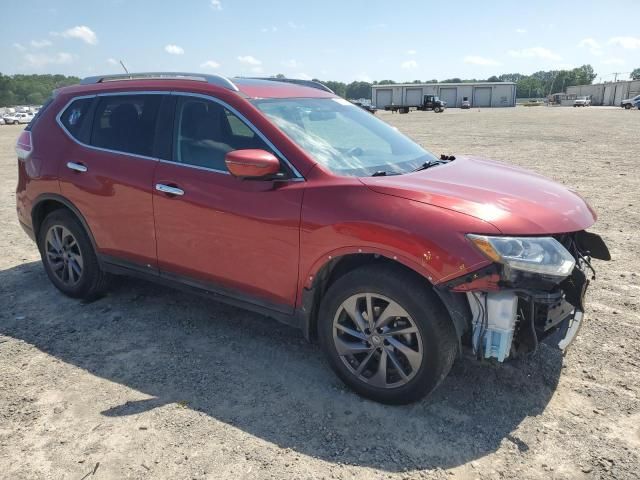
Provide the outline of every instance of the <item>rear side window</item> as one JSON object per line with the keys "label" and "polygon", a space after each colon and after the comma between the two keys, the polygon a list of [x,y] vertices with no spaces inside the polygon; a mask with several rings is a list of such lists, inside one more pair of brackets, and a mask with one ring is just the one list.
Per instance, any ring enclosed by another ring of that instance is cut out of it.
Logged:
{"label": "rear side window", "polygon": [[84,98],[73,101],[64,111],[60,117],[60,121],[68,132],[75,138],[80,141],[83,141],[83,136],[81,133],[88,127],[89,121],[87,118],[93,98]]}
{"label": "rear side window", "polygon": [[99,97],[94,119],[90,145],[120,152],[148,156],[152,156],[158,110],[162,99],[162,95],[123,95]]}

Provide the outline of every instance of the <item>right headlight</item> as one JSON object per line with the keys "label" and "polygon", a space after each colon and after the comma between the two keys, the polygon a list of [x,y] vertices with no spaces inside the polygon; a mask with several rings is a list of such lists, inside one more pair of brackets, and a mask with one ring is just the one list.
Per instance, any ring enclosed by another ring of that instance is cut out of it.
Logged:
{"label": "right headlight", "polygon": [[575,261],[572,255],[555,239],[551,237],[502,237],[468,234],[467,238],[486,256],[493,261],[504,264],[512,269],[557,277],[566,277],[571,273],[575,265]]}

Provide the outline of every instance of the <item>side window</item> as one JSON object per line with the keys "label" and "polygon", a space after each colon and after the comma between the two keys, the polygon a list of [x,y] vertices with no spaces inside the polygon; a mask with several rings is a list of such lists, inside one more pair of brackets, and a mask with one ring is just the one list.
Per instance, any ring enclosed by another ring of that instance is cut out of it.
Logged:
{"label": "side window", "polygon": [[265,142],[239,118],[221,105],[210,100],[186,97],[181,97],[178,103],[176,113],[176,122],[173,159],[177,162],[222,171],[227,171],[224,159],[227,152],[240,149],[260,149],[271,151]]}
{"label": "side window", "polygon": [[124,95],[99,97],[94,119],[91,140],[93,146],[121,152],[148,156],[152,155],[158,111],[163,95]]}
{"label": "side window", "polygon": [[[87,128],[89,121],[87,118],[93,98],[85,98],[76,100],[69,105],[64,111],[60,118],[61,122],[69,133],[75,138],[80,141],[83,141],[81,134],[83,127]],[[35,122],[41,112],[39,112],[31,123],[35,123]],[[45,107],[43,106],[42,111]]]}

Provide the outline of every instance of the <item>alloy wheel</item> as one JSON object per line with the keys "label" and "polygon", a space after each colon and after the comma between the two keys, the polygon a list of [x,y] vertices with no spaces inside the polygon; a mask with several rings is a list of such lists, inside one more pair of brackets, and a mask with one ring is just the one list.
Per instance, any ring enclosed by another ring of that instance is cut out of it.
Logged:
{"label": "alloy wheel", "polygon": [[79,282],[83,271],[83,258],[77,241],[73,234],[66,227],[59,225],[54,225],[48,231],[45,238],[45,250],[46,260],[55,276],[66,286],[74,286]]}
{"label": "alloy wheel", "polygon": [[338,354],[351,373],[364,382],[378,388],[396,388],[409,382],[419,370],[423,359],[423,341],[415,322],[407,312],[396,302],[382,295],[370,293],[359,293],[346,299],[337,310],[333,323],[333,341]]}

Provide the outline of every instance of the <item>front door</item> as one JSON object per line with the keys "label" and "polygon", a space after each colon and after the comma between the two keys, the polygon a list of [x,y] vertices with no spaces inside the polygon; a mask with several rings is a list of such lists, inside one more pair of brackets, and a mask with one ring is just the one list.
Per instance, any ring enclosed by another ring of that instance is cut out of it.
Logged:
{"label": "front door", "polygon": [[[202,285],[225,294],[288,313],[293,311],[296,295],[299,253],[299,231],[302,196],[305,182],[300,178],[282,182],[237,179],[228,173],[224,161],[225,154],[231,150],[255,148],[276,152],[229,107],[211,99],[197,96],[179,96],[176,106],[172,161],[160,162],[155,174],[154,208],[156,225],[158,261],[161,274]],[[283,161],[283,170],[289,174],[287,167]]]}

